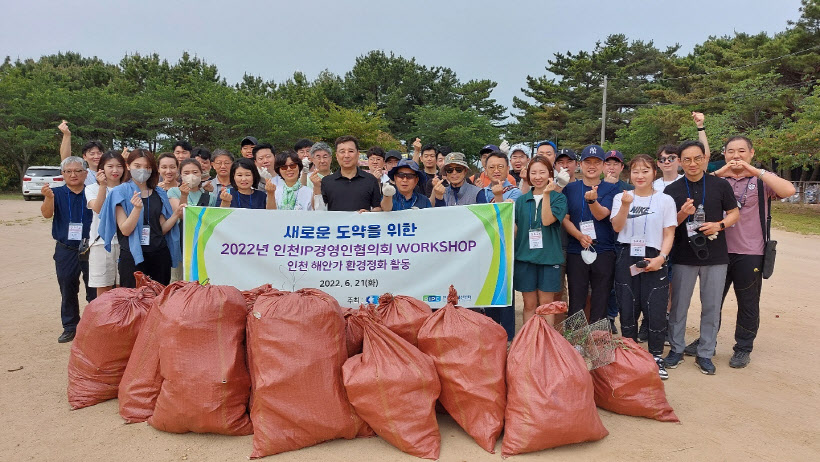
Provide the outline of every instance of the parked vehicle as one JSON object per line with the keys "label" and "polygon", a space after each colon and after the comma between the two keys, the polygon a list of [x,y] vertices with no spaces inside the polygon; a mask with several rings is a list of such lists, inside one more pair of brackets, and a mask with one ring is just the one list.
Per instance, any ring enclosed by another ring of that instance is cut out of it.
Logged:
{"label": "parked vehicle", "polygon": [[45,184],[49,184],[51,188],[59,187],[65,184],[61,171],[60,166],[31,166],[26,171],[22,183],[22,193],[24,200],[28,201],[35,197],[42,197],[41,189]]}

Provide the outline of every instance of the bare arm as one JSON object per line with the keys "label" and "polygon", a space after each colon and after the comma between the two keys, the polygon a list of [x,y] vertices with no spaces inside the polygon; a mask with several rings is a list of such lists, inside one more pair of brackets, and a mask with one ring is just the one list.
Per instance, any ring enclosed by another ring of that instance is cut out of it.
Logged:
{"label": "bare arm", "polygon": [[104,183],[99,185],[99,190],[97,196],[94,200],[88,201],[87,205],[91,209],[96,213],[99,214],[101,210],[102,206],[105,201],[107,194],[107,185]]}
{"label": "bare arm", "polygon": [[610,211],[608,208],[604,207],[596,201],[592,204],[590,204],[589,208],[596,220],[603,220],[610,215]]}
{"label": "bare arm", "polygon": [[541,220],[543,226],[548,226],[558,221],[552,212],[551,208],[550,195],[548,191],[547,193],[542,196],[542,207]]}
{"label": "bare arm", "polygon": [[60,154],[61,160],[63,160],[71,155],[71,133],[68,127],[67,121],[63,120],[61,124],[57,127],[62,133],[62,139],[60,147]]}
{"label": "bare arm", "polygon": [[40,189],[44,197],[43,205],[42,203],[41,208],[41,213],[44,218],[52,218],[54,214],[54,193],[50,188],[48,184],[47,184]]}

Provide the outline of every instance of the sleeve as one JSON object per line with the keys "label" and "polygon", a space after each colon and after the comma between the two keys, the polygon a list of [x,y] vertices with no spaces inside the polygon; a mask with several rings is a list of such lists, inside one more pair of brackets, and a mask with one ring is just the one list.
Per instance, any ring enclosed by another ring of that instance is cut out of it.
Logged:
{"label": "sleeve", "polygon": [[167,195],[169,199],[171,198],[180,199],[181,197],[181,192],[179,188],[180,187],[172,187],[167,191]]}
{"label": "sleeve", "polygon": [[435,198],[435,207],[442,207],[446,206],[446,202],[442,199]]}
{"label": "sleeve", "polygon": [[521,189],[516,188],[510,190],[509,199],[516,200],[523,195],[520,190]]}
{"label": "sleeve", "polygon": [[662,220],[662,225],[664,228],[671,227],[678,227],[677,216],[677,208],[674,199],[667,195],[661,192],[661,197],[663,201],[664,206]]}
{"label": "sleeve", "polygon": [[326,189],[326,182],[329,177],[330,176],[327,176],[321,179],[320,189],[322,198],[322,199],[325,204],[329,204],[329,196]]}
{"label": "sleeve", "polygon": [[313,211],[312,198],[312,189],[304,187],[299,188],[298,200],[302,210],[309,211]]}
{"label": "sleeve", "polygon": [[514,204],[514,211],[513,215],[514,219],[514,224],[518,225],[519,221],[519,216],[521,213],[522,206],[523,200],[516,199],[515,203]]}
{"label": "sleeve", "polygon": [[[608,209],[612,210],[614,196],[620,192],[620,188],[614,185],[610,188],[604,192],[603,196],[599,197],[598,201],[600,205]],[[603,182],[600,184],[604,184]]]}
{"label": "sleeve", "polygon": [[99,190],[99,184],[95,183],[87,186],[85,188],[86,207],[89,208],[88,202],[95,200],[97,198]]}
{"label": "sleeve", "polygon": [[622,203],[622,201],[623,193],[619,193],[614,196],[612,203],[610,218],[613,216],[617,215],[621,207]]}
{"label": "sleeve", "polygon": [[566,196],[560,193],[554,192],[550,194],[550,204],[552,213],[555,217],[557,221],[556,224],[560,227],[562,222],[568,211],[568,205],[567,201]]}

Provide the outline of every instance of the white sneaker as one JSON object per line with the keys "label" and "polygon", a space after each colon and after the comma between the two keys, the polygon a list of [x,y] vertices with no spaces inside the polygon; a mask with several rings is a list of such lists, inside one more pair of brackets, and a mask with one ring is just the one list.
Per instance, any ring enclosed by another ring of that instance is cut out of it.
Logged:
{"label": "white sneaker", "polygon": [[662,380],[667,380],[669,377],[667,370],[666,370],[664,362],[662,357],[658,356],[654,356],[655,361],[659,369],[659,375]]}

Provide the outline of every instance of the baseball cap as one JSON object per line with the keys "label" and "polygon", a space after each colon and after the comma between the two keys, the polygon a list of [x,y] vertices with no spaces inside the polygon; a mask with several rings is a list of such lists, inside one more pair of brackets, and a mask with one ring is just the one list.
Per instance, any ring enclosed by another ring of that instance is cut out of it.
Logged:
{"label": "baseball cap", "polygon": [[495,151],[499,151],[500,150],[498,146],[490,144],[487,144],[489,145],[485,145],[479,152],[479,155]]}
{"label": "baseball cap", "polygon": [[559,158],[564,157],[568,157],[570,160],[577,161],[578,157],[575,151],[574,150],[565,148],[566,149],[562,149],[557,153],[555,161],[556,159],[556,162]]}
{"label": "baseball cap", "polygon": [[624,158],[621,152],[620,152],[616,150],[611,150],[606,153],[605,157],[605,161],[611,159],[616,159],[620,161],[622,163],[624,163]]}
{"label": "baseball cap", "polygon": [[387,174],[390,179],[393,180],[395,175],[400,168],[409,168],[413,170],[418,175],[420,184],[427,181],[427,175],[422,171],[420,169],[418,165],[415,161],[408,159],[401,159],[397,165],[390,170]]}
{"label": "baseball cap", "polygon": [[240,143],[240,148],[241,146],[250,145],[255,145],[259,144],[257,139],[255,137],[251,136],[245,136]]}
{"label": "baseball cap", "polygon": [[390,158],[394,158],[399,160],[400,161],[401,161],[403,157],[402,155],[399,151],[395,150],[389,150],[386,154],[385,156],[385,160],[389,160]]}
{"label": "baseball cap", "polygon": [[556,144],[551,141],[544,141],[540,143],[537,145],[536,150],[542,146],[547,145],[551,146],[555,152],[557,149]]}
{"label": "baseball cap", "polygon": [[445,166],[453,164],[462,166],[469,169],[469,166],[466,161],[466,157],[463,153],[457,152],[451,152],[445,157],[444,162]]}
{"label": "baseball cap", "polygon": [[603,161],[605,160],[604,154],[605,152],[601,146],[597,145],[589,145],[583,149],[581,155],[580,160],[583,161],[589,158],[597,158]]}

